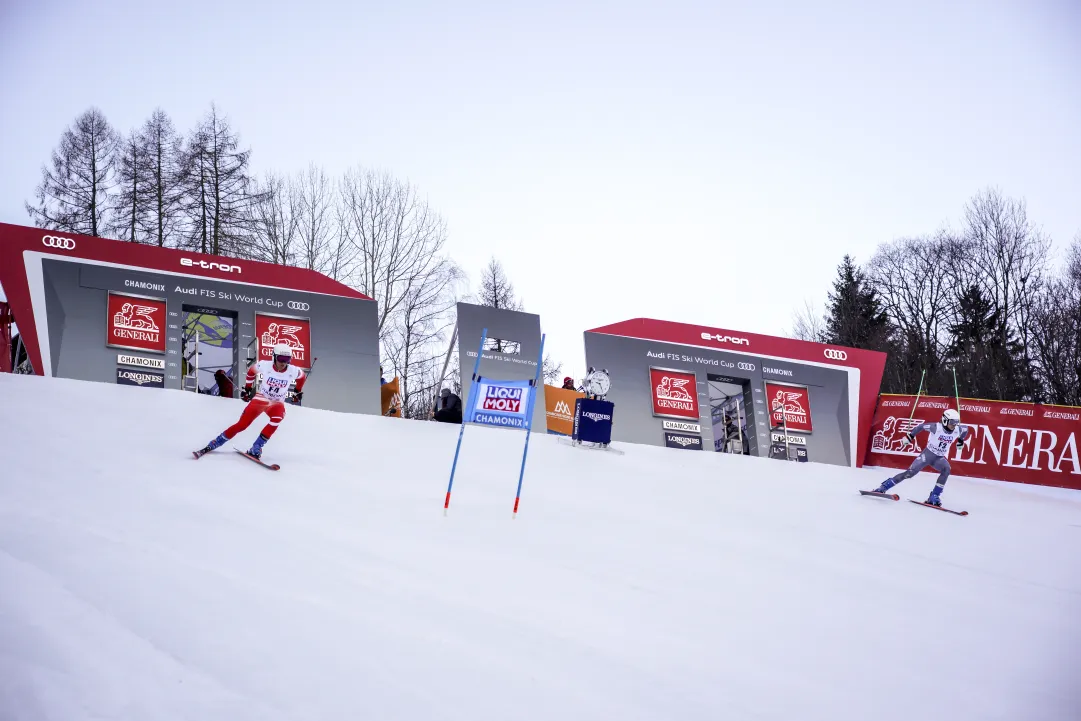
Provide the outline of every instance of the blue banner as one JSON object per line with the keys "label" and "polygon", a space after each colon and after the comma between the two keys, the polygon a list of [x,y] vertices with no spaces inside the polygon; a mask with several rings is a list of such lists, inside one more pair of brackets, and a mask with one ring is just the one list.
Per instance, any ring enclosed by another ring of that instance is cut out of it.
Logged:
{"label": "blue banner", "polygon": [[532,381],[497,380],[478,376],[472,385],[466,422],[530,430],[532,418],[533,398],[536,389]]}
{"label": "blue banner", "polygon": [[578,398],[575,405],[574,428],[572,436],[574,440],[583,442],[596,443],[606,445],[610,443],[614,411],[614,403],[597,399],[585,398]]}

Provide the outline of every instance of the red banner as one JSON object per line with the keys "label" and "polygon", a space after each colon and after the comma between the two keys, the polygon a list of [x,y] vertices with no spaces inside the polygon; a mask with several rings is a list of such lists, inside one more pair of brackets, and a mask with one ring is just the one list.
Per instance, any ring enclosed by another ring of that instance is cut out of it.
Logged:
{"label": "red banner", "polygon": [[692,419],[697,420],[700,416],[695,373],[691,372],[653,367],[649,367],[653,416]]}
{"label": "red banner", "polygon": [[166,303],[165,299],[109,292],[108,296],[107,309],[107,346],[118,348],[153,352],[165,354],[166,348]]}
{"label": "red banner", "polygon": [[777,427],[782,425],[782,421],[787,421],[787,431],[807,433],[812,433],[812,426],[809,399],[809,392],[807,387],[788,384],[765,382],[767,401],[770,411],[771,427]]}
{"label": "red banner", "polygon": [[293,364],[301,368],[307,369],[311,367],[311,340],[310,319],[257,313],[255,317],[255,330],[258,341],[258,360],[271,360],[274,344],[283,343],[290,346],[293,352]]}
{"label": "red banner", "polygon": [[[1081,408],[1023,403],[961,399],[961,423],[970,428],[964,449],[953,447],[948,457],[953,473],[957,475],[1066,488],[1081,489],[1081,455],[1078,448],[1078,437],[1081,433]],[[894,468],[907,468],[926,442],[926,434],[917,435],[915,447],[903,448],[901,440],[910,429],[923,422],[939,422],[945,409],[956,407],[956,400],[946,397],[921,397],[913,414],[914,396],[882,395],[879,401],[872,427],[871,442],[866,464]]]}

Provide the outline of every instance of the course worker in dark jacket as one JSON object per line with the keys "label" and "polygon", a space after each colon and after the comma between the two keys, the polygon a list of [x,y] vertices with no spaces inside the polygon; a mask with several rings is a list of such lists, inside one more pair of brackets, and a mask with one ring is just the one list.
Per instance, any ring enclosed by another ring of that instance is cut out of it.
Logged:
{"label": "course worker in dark jacket", "polygon": [[440,393],[440,397],[436,404],[436,408],[433,419],[440,422],[461,424],[463,420],[462,402],[459,396],[451,392],[449,388],[443,388]]}

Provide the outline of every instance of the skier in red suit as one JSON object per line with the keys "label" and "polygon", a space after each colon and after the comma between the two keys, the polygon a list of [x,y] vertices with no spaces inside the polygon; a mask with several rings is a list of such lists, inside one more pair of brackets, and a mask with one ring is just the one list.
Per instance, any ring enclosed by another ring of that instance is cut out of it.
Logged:
{"label": "skier in red suit", "polygon": [[[301,400],[306,375],[301,368],[291,365],[292,351],[290,346],[280,343],[273,348],[273,361],[259,361],[248,369],[244,388],[241,393],[241,399],[248,402],[237,422],[211,441],[203,449],[193,452],[196,459],[217,448],[250,426],[259,415],[266,413],[270,419],[247,454],[259,459],[262,453],[262,449],[284,418],[285,412],[284,400],[288,393],[290,385],[295,383],[294,400]],[[254,392],[253,387],[257,374],[262,378],[258,390]]]}

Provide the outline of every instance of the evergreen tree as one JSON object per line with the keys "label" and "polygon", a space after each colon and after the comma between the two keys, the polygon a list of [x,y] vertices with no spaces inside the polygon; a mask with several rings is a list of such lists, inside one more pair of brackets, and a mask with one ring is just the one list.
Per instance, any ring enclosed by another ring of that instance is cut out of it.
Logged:
{"label": "evergreen tree", "polygon": [[957,321],[949,328],[952,338],[946,354],[956,370],[959,390],[968,397],[1002,400],[1018,400],[1024,395],[1026,387],[1031,387],[1026,381],[1028,371],[1020,356],[1022,351],[1012,332],[1006,325],[1001,312],[977,285],[970,285],[959,298]]}
{"label": "evergreen tree", "polygon": [[849,255],[845,255],[833,285],[833,291],[829,294],[825,324],[825,342],[832,344],[874,350],[888,351],[893,333],[890,322],[876,291]]}

